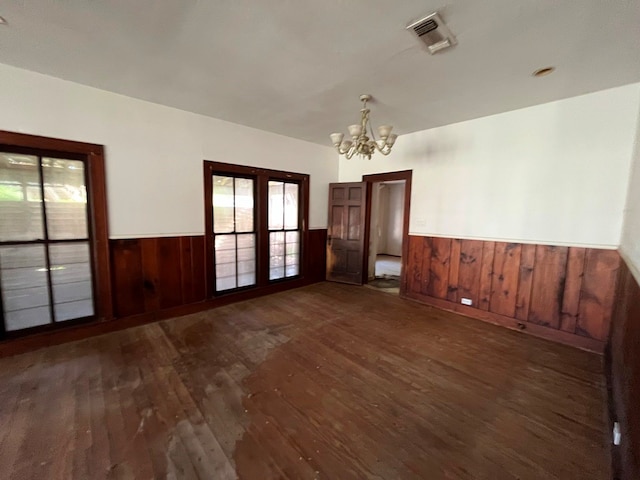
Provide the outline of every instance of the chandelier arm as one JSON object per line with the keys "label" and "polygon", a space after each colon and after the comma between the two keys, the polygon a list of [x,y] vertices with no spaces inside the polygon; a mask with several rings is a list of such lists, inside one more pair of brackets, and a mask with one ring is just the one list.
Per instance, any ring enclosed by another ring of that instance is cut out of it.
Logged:
{"label": "chandelier arm", "polygon": [[349,151],[345,153],[345,157],[348,159],[351,159],[355,153],[356,151],[357,150],[353,148]]}
{"label": "chandelier arm", "polygon": [[381,149],[378,145],[376,138],[374,134],[372,124],[371,126],[371,122],[369,125],[370,129],[370,133],[374,143],[375,150],[379,151],[382,154],[386,156],[390,154],[391,150],[392,147],[387,144],[385,139],[385,144]]}

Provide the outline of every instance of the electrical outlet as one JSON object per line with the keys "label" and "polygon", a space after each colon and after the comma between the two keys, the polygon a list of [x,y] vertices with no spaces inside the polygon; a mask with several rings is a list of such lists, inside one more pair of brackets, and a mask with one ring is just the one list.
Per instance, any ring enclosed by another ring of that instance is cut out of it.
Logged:
{"label": "electrical outlet", "polygon": [[620,426],[618,422],[614,422],[613,435],[613,444],[617,446],[620,445],[621,441],[621,433]]}
{"label": "electrical outlet", "polygon": [[471,306],[472,304],[472,300],[468,298],[462,298],[461,300],[461,304]]}

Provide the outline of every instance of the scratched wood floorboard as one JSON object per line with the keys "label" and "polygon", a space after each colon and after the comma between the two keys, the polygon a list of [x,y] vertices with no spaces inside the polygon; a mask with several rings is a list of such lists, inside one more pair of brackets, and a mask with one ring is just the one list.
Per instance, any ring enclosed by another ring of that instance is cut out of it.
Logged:
{"label": "scratched wood floorboard", "polygon": [[282,479],[532,479],[604,479],[610,476],[601,357],[364,288],[324,283],[0,360],[0,478],[7,479]]}

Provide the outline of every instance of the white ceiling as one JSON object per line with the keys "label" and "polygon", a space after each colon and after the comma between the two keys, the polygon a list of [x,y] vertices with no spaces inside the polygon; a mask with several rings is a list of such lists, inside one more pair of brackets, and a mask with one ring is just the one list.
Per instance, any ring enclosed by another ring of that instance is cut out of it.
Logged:
{"label": "white ceiling", "polygon": [[[640,0],[452,0],[442,3],[431,0],[382,1],[378,0],[136,0],[86,1],[23,0],[0,3],[0,14],[9,24],[0,26],[0,62],[146,100],[322,144],[329,145],[328,134],[359,120],[360,93],[373,93],[372,116],[373,124],[390,123],[402,134],[640,81]],[[405,28],[406,24],[435,10],[439,11],[458,39],[458,46],[432,57]],[[554,64],[558,71],[544,78],[532,78],[534,69]]]}

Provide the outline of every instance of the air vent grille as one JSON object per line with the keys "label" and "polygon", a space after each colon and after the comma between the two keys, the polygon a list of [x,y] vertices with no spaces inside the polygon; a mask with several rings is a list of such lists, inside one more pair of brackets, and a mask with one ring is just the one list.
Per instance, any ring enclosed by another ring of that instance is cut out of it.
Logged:
{"label": "air vent grille", "polygon": [[431,55],[451,47],[457,43],[453,34],[442,20],[437,12],[435,12],[417,21],[410,24],[406,28],[414,33],[427,48]]}
{"label": "air vent grille", "polygon": [[412,28],[418,36],[422,36],[438,28],[438,24],[432,18]]}

